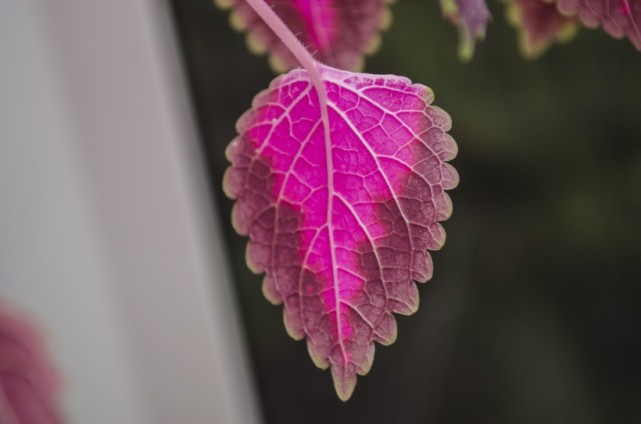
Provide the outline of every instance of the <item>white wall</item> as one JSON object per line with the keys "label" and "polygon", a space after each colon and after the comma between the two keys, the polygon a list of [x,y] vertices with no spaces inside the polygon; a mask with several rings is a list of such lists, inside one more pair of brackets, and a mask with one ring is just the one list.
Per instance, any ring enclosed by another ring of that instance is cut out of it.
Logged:
{"label": "white wall", "polygon": [[114,424],[258,423],[259,418],[218,231],[214,220],[199,151],[195,138],[164,2],[149,0],[6,0],[0,3],[0,296],[35,318],[44,329],[49,345],[64,378],[64,410],[71,423]]}

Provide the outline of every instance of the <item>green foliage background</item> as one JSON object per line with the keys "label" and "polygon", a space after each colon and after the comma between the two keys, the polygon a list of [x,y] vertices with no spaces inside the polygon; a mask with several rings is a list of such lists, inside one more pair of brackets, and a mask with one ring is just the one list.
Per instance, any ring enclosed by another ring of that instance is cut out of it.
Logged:
{"label": "green foliage background", "polygon": [[314,368],[303,343],[289,339],[282,324],[281,307],[273,307],[261,296],[261,277],[250,274],[244,263],[245,240],[233,233],[229,217],[231,203],[221,192],[225,147],[235,135],[234,122],[273,77],[265,59],[248,53],[243,36],[229,29],[228,14],[215,8],[208,0],[172,0],[172,5],[222,222],[264,415],[267,423],[580,423],[641,422],[641,56],[628,41],[612,40],[600,30],[582,30],[570,44],[556,46],[536,61],[524,60],[518,51],[515,31],[504,20],[504,6],[496,1],[489,4],[494,20],[470,64],[457,61],[457,30],[442,20],[437,2],[399,1],[393,7],[394,21],[378,54],[367,61],[366,72],[403,74],[434,89],[437,104],[451,114],[460,153],[454,163],[461,176],[461,186],[452,192],[454,215],[445,225],[449,237],[444,249],[434,254],[434,280],[420,287],[421,307],[416,316],[398,318],[399,339],[392,347],[378,347],[372,371],[359,381],[353,398],[345,405],[336,398],[329,373]]}

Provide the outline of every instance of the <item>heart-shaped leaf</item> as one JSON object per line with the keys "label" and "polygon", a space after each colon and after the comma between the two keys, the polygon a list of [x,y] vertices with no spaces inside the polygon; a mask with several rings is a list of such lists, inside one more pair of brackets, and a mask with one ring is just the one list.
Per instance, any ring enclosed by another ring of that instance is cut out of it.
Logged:
{"label": "heart-shaped leaf", "polygon": [[432,263],[427,249],[439,249],[445,241],[445,232],[438,222],[451,216],[451,202],[445,190],[457,186],[458,174],[447,162],[456,155],[456,143],[447,133],[451,124],[449,115],[431,104],[433,97],[431,90],[401,77],[350,73],[317,64],[322,86],[318,91],[306,71],[297,69],[275,79],[267,90],[256,96],[251,109],[240,118],[237,124],[238,137],[228,146],[227,155],[232,164],[226,172],[224,186],[227,194],[237,200],[232,213],[234,227],[240,234],[249,235],[247,262],[252,271],[266,273],[262,291],[275,304],[284,303],[284,320],[288,333],[295,339],[306,337],[310,355],[317,366],[331,369],[337,393],[343,401],[350,397],[356,383],[356,375],[368,373],[374,356],[374,341],[387,345],[396,339],[396,325],[392,313],[411,314],[418,308],[418,292],[414,281],[424,282],[432,276]]}
{"label": "heart-shaped leaf", "polygon": [[[265,0],[309,51],[315,59],[327,65],[346,70],[358,70],[362,67],[364,54],[374,52],[380,43],[379,31],[390,22],[390,14],[387,4],[389,0]],[[245,0],[216,0],[221,7],[233,7],[232,24],[239,29],[246,29],[248,33],[248,43],[251,49],[258,53],[269,51],[271,55],[271,63],[276,70],[288,70],[299,66],[298,62],[287,48]]]}
{"label": "heart-shaped leaf", "polygon": [[577,28],[576,19],[566,17],[560,14],[555,4],[541,0],[507,0],[508,18],[519,31],[519,40],[522,53],[527,57],[533,58],[544,52],[554,40],[566,41],[576,33]]}
{"label": "heart-shaped leaf", "polygon": [[641,51],[641,0],[556,0],[559,10],[564,16],[573,17],[578,17],[584,25],[591,28],[595,28],[602,24],[604,30],[610,35],[615,38],[627,37],[637,49]]}
{"label": "heart-shaped leaf", "polygon": [[46,354],[40,337],[33,327],[7,308],[5,304],[0,304],[0,423],[7,424],[59,424],[63,422],[57,412],[58,390],[59,382]]}

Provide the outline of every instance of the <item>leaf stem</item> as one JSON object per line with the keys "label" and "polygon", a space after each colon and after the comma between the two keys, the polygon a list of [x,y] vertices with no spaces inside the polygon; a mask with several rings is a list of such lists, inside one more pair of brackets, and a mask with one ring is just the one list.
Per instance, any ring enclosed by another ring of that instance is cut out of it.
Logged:
{"label": "leaf stem", "polygon": [[[294,34],[264,0],[245,0],[284,44],[298,61],[301,66],[307,71],[311,82],[315,89],[318,97],[321,120],[323,124],[327,170],[327,181],[328,195],[327,214],[329,222],[328,230],[330,249],[332,253],[332,264],[336,307],[335,312],[338,337],[344,362],[348,362],[348,356],[343,342],[340,295],[337,285],[338,278],[336,260],[334,250],[333,220],[334,176],[327,93],[318,68],[319,64]],[[346,395],[345,400],[350,396]]]}
{"label": "leaf stem", "polygon": [[317,66],[318,63],[295,35],[291,31],[281,19],[264,0],[245,0],[265,23],[270,28],[289,50],[303,68],[307,71],[314,86],[318,89],[323,86]]}

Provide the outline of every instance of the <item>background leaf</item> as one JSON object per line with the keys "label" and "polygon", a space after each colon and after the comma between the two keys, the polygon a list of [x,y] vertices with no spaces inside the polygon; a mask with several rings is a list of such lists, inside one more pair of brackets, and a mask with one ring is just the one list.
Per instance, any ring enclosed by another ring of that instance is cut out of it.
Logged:
{"label": "background leaf", "polygon": [[484,39],[487,25],[491,17],[490,13],[484,0],[441,0],[441,7],[443,15],[457,26],[459,30],[459,56],[464,60],[469,60],[473,55],[476,41]]}
{"label": "background leaf", "polygon": [[531,58],[536,57],[545,51],[554,40],[566,41],[575,34],[577,27],[575,18],[568,18],[560,14],[555,4],[541,0],[507,0],[508,18],[519,32],[519,44],[524,55]]}
{"label": "background leaf", "polygon": [[627,37],[632,42],[636,49],[641,51],[641,1],[637,0],[556,0],[559,10],[564,16],[573,17],[578,17],[582,23],[591,28],[597,28],[600,24],[608,34],[615,38]]}
{"label": "background leaf", "polygon": [[432,264],[427,249],[439,249],[445,241],[445,234],[438,221],[448,219],[452,204],[444,191],[458,184],[458,174],[446,161],[456,156],[456,145],[448,133],[451,118],[441,110],[430,105],[433,98],[431,90],[401,77],[355,74],[322,66],[321,73],[327,98],[312,86],[306,71],[296,70],[274,80],[268,89],[255,98],[252,107],[237,123],[238,137],[228,146],[227,155],[232,163],[225,176],[225,189],[229,196],[238,199],[231,218],[237,231],[250,237],[247,252],[247,263],[254,272],[266,272],[262,291],[271,302],[285,304],[284,317],[288,333],[297,340],[306,336],[309,352],[317,366],[331,369],[337,393],[343,401],[350,397],[356,383],[356,374],[364,375],[370,370],[374,354],[374,340],[387,345],[396,340],[396,323],[391,313],[412,314],[418,309],[418,293],[414,280],[424,282],[432,276]]}
{"label": "background leaf", "polygon": [[[390,12],[386,4],[389,0],[265,0],[318,61],[327,65],[346,70],[360,70],[363,66],[363,56],[376,50],[380,44],[379,30],[388,25],[391,18]],[[272,67],[279,72],[295,68],[299,66],[296,60],[271,30],[244,0],[216,0],[221,7],[234,7],[231,17],[232,25],[239,29],[246,29],[248,33],[248,44],[251,50],[258,53],[269,51]]]}
{"label": "background leaf", "polygon": [[0,303],[0,423],[7,424],[59,424],[63,422],[57,412],[57,405],[59,389],[59,381],[46,353],[39,334],[30,324],[10,310],[4,303]]}

